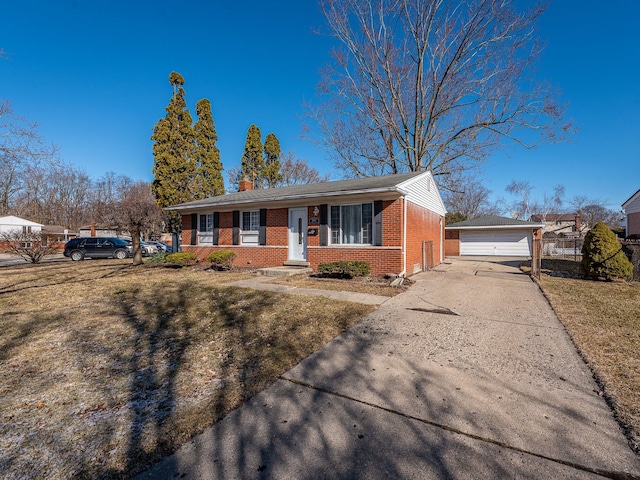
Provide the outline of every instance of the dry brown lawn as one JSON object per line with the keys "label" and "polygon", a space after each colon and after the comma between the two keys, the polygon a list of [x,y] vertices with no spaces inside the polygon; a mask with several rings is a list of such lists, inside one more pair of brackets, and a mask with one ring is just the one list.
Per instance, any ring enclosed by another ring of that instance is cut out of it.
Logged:
{"label": "dry brown lawn", "polygon": [[229,287],[225,283],[244,278],[246,274],[146,266],[132,267],[129,261],[63,262],[0,268],[0,478],[113,478],[130,476],[172,451],[274,381],[281,374],[373,310],[371,306],[310,297]]}
{"label": "dry brown lawn", "polygon": [[[602,282],[557,276],[542,275],[540,284],[579,351],[594,373],[628,437],[635,451],[640,453],[640,283]],[[575,262],[563,261],[559,263],[543,262],[543,269],[570,275],[577,272]]]}
{"label": "dry brown lawn", "polygon": [[390,286],[390,280],[386,280],[376,277],[356,277],[349,279],[323,278],[314,274],[310,275],[296,275],[288,277],[280,277],[269,282],[302,288],[320,289],[338,291],[346,291],[391,297],[403,292],[410,284],[410,280],[406,278],[404,286],[396,287]]}

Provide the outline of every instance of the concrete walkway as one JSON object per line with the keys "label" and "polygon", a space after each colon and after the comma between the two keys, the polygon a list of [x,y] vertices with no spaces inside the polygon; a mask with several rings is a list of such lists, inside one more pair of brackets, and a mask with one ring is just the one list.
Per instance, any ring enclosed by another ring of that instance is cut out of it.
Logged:
{"label": "concrete walkway", "polygon": [[144,478],[222,479],[259,478],[290,479],[483,478],[640,478],[640,460],[633,454],[591,376],[550,307],[535,284],[517,269],[518,261],[461,257],[412,278],[418,281],[410,290],[384,302],[376,312],[283,375],[279,380],[174,454],[140,476]]}
{"label": "concrete walkway", "polygon": [[269,291],[284,292],[291,294],[326,297],[338,300],[348,301],[372,305],[379,305],[390,299],[391,297],[361,293],[346,291],[323,290],[319,289],[299,288],[294,286],[272,283],[268,283],[274,280],[274,277],[262,276],[256,276],[252,278],[229,283],[228,285],[233,286]]}

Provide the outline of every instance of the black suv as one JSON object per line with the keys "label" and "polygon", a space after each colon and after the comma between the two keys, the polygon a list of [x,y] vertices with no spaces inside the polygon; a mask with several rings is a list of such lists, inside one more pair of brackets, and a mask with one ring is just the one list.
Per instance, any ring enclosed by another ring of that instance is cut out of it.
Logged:
{"label": "black suv", "polygon": [[124,259],[130,256],[131,252],[131,248],[127,242],[119,238],[109,237],[82,237],[70,240],[65,245],[64,252],[64,256],[69,257],[75,261],[83,260],[85,257],[96,258],[107,258],[111,257],[119,259]]}

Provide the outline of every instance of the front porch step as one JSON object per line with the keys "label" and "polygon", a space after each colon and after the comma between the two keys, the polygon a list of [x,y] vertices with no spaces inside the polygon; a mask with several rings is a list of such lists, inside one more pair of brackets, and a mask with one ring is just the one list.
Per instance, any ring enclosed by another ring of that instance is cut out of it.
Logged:
{"label": "front porch step", "polygon": [[310,263],[306,261],[298,260],[288,260],[284,262],[283,261],[283,265],[287,267],[309,267]]}
{"label": "front porch step", "polygon": [[284,277],[302,274],[312,273],[313,271],[311,268],[302,266],[282,266],[284,267],[279,267],[261,268],[256,271],[261,275],[276,277]]}

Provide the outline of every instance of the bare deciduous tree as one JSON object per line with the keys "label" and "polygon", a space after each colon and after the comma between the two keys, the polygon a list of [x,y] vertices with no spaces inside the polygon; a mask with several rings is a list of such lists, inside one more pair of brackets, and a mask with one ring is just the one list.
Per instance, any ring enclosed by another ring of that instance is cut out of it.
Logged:
{"label": "bare deciduous tree", "polygon": [[6,214],[12,209],[16,196],[23,191],[27,168],[36,164],[42,163],[53,164],[57,163],[57,148],[53,146],[47,146],[38,132],[36,123],[25,119],[15,114],[12,109],[10,101],[6,100],[0,100],[0,215]]}
{"label": "bare deciduous tree", "polygon": [[456,182],[458,186],[455,190],[442,190],[442,196],[448,211],[452,214],[456,213],[461,215],[454,217],[457,219],[464,217],[464,219],[472,219],[481,216],[486,215],[499,214],[499,209],[490,202],[491,191],[485,186],[483,181],[473,176],[469,176]]}
{"label": "bare deciduous tree", "polygon": [[280,173],[282,177],[277,186],[289,186],[325,182],[330,180],[330,174],[321,175],[317,169],[310,167],[306,161],[297,158],[293,152],[282,153]]}
{"label": "bare deciduous tree", "polygon": [[152,231],[159,231],[159,225],[162,219],[162,213],[151,190],[150,184],[142,181],[138,181],[130,185],[123,194],[122,200],[117,205],[113,211],[112,224],[117,225],[128,230],[131,234],[133,250],[133,264],[136,265],[142,264],[142,254],[140,243],[142,234]]}
{"label": "bare deciduous tree", "polygon": [[[342,48],[332,51],[332,64],[325,69],[319,87],[329,100],[317,106],[309,106],[309,114],[319,125],[322,141],[348,176],[363,176],[430,169],[437,175],[456,173],[483,159],[506,140],[531,148],[543,141],[557,141],[573,127],[562,123],[563,107],[557,104],[550,86],[526,77],[541,50],[535,35],[535,22],[545,7],[538,5],[519,13],[511,0],[321,0],[320,4],[328,23],[329,33],[339,41]],[[541,135],[522,134],[533,131]]]}
{"label": "bare deciduous tree", "polygon": [[512,195],[516,196],[516,200],[510,205],[511,209],[511,215],[516,219],[528,220],[533,212],[538,208],[538,204],[531,200],[531,192],[533,188],[528,181],[519,181],[514,180],[506,187],[506,191]]}
{"label": "bare deciduous tree", "polygon": [[42,242],[42,236],[40,232],[25,231],[21,229],[14,229],[0,233],[0,240],[8,253],[22,257],[27,262],[34,263],[38,263],[47,256],[51,256],[57,253],[57,250],[51,246]]}
{"label": "bare deciduous tree", "polygon": [[578,194],[572,197],[568,202],[576,212],[581,214],[582,218],[582,224],[587,228],[593,228],[600,220],[612,229],[616,229],[620,227],[623,214],[619,211],[615,209],[608,209],[606,200],[595,198],[590,198],[585,195]]}

